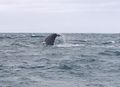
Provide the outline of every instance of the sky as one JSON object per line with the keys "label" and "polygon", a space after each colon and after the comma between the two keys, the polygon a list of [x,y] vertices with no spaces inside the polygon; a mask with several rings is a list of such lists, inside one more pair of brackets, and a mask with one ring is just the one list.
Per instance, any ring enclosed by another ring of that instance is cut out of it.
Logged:
{"label": "sky", "polygon": [[0,0],[0,32],[9,32],[14,33],[14,32],[18,33],[22,32],[23,33],[33,33],[54,33],[52,32],[61,33],[120,33],[120,0]]}

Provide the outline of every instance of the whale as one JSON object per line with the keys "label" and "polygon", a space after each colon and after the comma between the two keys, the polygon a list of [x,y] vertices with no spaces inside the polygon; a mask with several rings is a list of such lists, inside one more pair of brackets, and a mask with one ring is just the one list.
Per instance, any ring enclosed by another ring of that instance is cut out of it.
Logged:
{"label": "whale", "polygon": [[51,34],[45,38],[45,44],[48,45],[54,45],[54,44],[56,37],[59,37],[60,35],[56,33],[53,33]]}

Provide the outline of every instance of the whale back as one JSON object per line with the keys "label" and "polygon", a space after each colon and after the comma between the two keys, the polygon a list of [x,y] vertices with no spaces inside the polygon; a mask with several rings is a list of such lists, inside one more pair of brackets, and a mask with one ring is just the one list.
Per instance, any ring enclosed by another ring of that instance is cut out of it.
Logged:
{"label": "whale back", "polygon": [[46,45],[54,45],[55,39],[57,36],[57,34],[52,34],[48,36],[45,40]]}

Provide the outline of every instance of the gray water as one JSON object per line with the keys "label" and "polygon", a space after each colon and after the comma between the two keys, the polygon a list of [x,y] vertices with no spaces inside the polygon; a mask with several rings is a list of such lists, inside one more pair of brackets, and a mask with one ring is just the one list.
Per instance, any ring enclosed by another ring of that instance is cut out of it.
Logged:
{"label": "gray water", "polygon": [[64,37],[60,38],[61,37],[57,38],[54,46],[46,46],[42,43],[48,34],[37,34],[33,33],[29,34],[11,34],[7,33],[5,34],[1,33],[0,36],[0,87],[120,87],[120,34],[63,34]]}

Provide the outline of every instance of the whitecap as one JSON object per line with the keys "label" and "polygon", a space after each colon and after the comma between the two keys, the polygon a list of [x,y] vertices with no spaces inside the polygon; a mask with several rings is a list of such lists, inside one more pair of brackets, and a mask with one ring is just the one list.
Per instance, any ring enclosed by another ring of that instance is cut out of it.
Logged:
{"label": "whitecap", "polygon": [[67,44],[62,44],[54,45],[57,47],[73,47],[84,46],[83,44],[71,44],[65,43]]}

